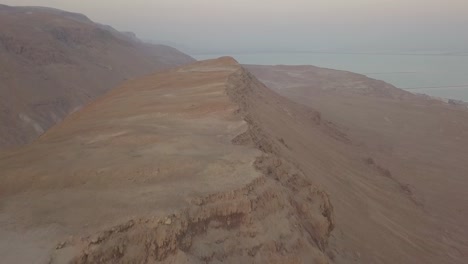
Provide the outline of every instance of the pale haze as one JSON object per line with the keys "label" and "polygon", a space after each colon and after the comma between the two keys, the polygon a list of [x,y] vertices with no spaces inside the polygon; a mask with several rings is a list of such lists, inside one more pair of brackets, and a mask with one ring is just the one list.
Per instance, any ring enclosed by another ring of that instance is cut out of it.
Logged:
{"label": "pale haze", "polygon": [[9,5],[24,5],[47,6],[85,14],[95,21],[110,25],[120,30],[134,32],[142,39],[171,43],[181,47],[186,47],[193,51],[206,52],[313,51],[354,51],[358,52],[379,51],[436,51],[465,52],[468,45],[468,36],[465,31],[468,27],[468,0],[356,0],[352,1],[324,0],[313,1],[303,0],[259,0],[255,1],[247,0],[228,1],[210,0],[161,0],[157,1],[143,0],[104,0],[100,1],[88,0],[75,1],[67,0],[12,0],[0,2]]}

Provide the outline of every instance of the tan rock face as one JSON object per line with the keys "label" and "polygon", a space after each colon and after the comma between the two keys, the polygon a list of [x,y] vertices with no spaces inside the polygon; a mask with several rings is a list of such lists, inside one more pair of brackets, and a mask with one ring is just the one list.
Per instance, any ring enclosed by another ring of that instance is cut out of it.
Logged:
{"label": "tan rock face", "polygon": [[106,26],[96,24],[83,15],[52,9],[1,6],[0,12],[0,150],[31,142],[49,128],[60,121],[70,113],[78,109],[123,81],[159,70],[165,69],[193,62],[192,58],[168,46],[144,44],[132,37]]}

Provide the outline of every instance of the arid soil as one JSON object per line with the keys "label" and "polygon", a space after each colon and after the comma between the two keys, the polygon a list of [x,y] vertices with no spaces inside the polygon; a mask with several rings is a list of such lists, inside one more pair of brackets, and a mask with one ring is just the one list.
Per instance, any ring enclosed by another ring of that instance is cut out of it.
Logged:
{"label": "arid soil", "polygon": [[465,263],[468,251],[466,180],[468,113],[466,109],[405,92],[382,82],[351,73],[308,67],[245,66],[249,72],[230,57],[200,62],[129,81],[73,114],[48,131],[32,144],[0,154],[0,255],[4,263],[373,263]]}
{"label": "arid soil", "polygon": [[21,145],[32,141],[66,116],[125,80],[153,72],[193,62],[192,58],[168,46],[144,44],[129,33],[122,33],[110,27],[94,23],[83,15],[53,9],[36,7],[11,7],[0,4],[0,149]]}

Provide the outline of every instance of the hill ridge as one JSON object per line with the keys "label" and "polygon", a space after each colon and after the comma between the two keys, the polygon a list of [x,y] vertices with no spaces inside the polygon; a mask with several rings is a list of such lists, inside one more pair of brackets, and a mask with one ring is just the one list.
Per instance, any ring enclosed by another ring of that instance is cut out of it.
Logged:
{"label": "hill ridge", "polygon": [[[340,95],[339,90],[314,92],[322,87],[298,87],[311,90],[312,94],[300,95],[283,90],[271,90],[231,57],[200,62],[131,80],[75,113],[48,131],[37,141],[16,151],[0,155],[0,202],[0,254],[7,260],[43,260],[47,263],[122,263],[135,262],[192,263],[218,262],[305,263],[464,263],[467,230],[462,209],[466,187],[464,162],[468,157],[462,143],[465,138],[466,111],[424,101],[417,104],[417,98],[378,96],[347,91]],[[446,131],[434,129],[434,121],[443,124]],[[353,89],[352,85],[339,88]]]}
{"label": "hill ridge", "polygon": [[[224,57],[216,60],[204,61],[130,81],[72,115],[48,131],[37,141],[11,154],[0,157],[0,166],[5,173],[0,179],[5,211],[0,216],[0,220],[14,218],[23,213],[29,214],[39,222],[38,226],[22,223],[0,223],[4,226],[16,225],[17,229],[27,233],[36,232],[54,223],[54,219],[63,219],[59,234],[42,240],[49,242],[50,253],[42,252],[53,264],[68,261],[75,263],[122,263],[130,261],[159,261],[169,263],[190,263],[218,259],[234,263],[240,260],[267,262],[298,262],[311,260],[326,264],[328,238],[333,228],[333,208],[326,193],[311,184],[294,164],[282,158],[274,151],[280,143],[267,135],[255,116],[248,117],[251,93],[257,91],[269,98],[271,92],[231,58]],[[35,200],[34,204],[20,206],[21,213],[12,209],[24,200]],[[72,204],[81,208],[77,219],[70,218]],[[31,161],[28,170],[17,167],[25,158]],[[286,229],[268,230],[273,223],[284,225]],[[58,205],[48,203],[49,198],[61,200]],[[1,237],[13,236],[7,227]],[[90,196],[102,197],[90,204]],[[236,139],[242,134],[247,135],[242,142]],[[113,215],[113,221],[106,220],[107,213]],[[217,246],[220,239],[224,240],[224,247]],[[80,223],[89,221],[88,227],[82,227]],[[114,212],[114,206],[125,208]],[[144,210],[134,209],[135,203]],[[73,236],[67,239],[63,231]],[[25,237],[30,241],[36,241],[34,237]],[[211,245],[207,248],[200,248],[202,244]],[[98,210],[90,216],[88,211]],[[53,215],[41,211],[54,211]],[[49,156],[40,155],[48,151]],[[278,240],[282,246],[278,249]]]}

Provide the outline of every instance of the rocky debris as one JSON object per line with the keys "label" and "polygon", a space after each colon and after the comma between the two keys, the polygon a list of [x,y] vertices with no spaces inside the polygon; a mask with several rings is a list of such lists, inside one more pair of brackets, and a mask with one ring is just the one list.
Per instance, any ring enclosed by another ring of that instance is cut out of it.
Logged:
{"label": "rocky debris", "polygon": [[[214,194],[203,198],[203,205],[190,207],[162,221],[155,219],[146,219],[132,220],[130,224],[124,224],[125,228],[116,227],[97,236],[85,239],[84,248],[81,254],[73,259],[72,263],[109,263],[150,262],[173,263],[173,257],[178,254],[183,254],[193,260],[201,262],[221,261],[229,263],[236,263],[240,261],[255,262],[285,261],[291,263],[305,263],[312,259],[314,263],[328,263],[328,258],[326,254],[327,240],[334,226],[333,217],[333,209],[326,194],[309,184],[305,184],[298,174],[290,175],[283,172],[288,168],[280,161],[273,161],[270,157],[265,157],[256,164],[263,169],[276,162],[280,169],[275,174],[282,173],[275,176],[271,175],[260,178],[240,189],[225,193]],[[284,184],[273,179],[278,176]]]}
{"label": "rocky debris", "polygon": [[171,225],[172,223],[172,219],[170,217],[166,217],[165,221],[164,222],[165,225]]}

